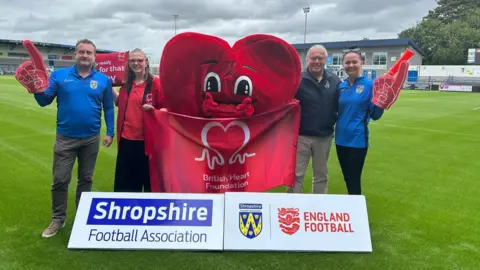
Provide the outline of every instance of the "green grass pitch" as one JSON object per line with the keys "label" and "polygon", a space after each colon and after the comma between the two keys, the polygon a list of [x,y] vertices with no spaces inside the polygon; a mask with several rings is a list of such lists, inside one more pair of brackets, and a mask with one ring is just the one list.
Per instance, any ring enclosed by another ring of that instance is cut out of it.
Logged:
{"label": "green grass pitch", "polygon": [[[50,198],[52,155],[56,115],[56,103],[44,108],[39,107],[31,96],[10,76],[0,76],[0,269],[243,269],[455,269],[480,269],[480,94],[416,91],[404,90],[396,103],[379,121],[370,123],[371,143],[363,176],[363,189],[367,202],[373,249],[369,254],[334,253],[217,252],[68,250],[67,246],[74,216],[74,194],[76,182],[76,169],[74,169],[70,191],[68,218],[66,226],[56,237],[42,240],[40,234],[50,221]],[[115,165],[116,144],[109,148],[101,147],[94,178],[94,191],[112,191]],[[347,193],[333,146],[329,162],[330,179],[329,192],[335,194]],[[306,193],[311,191],[310,167],[306,179]],[[274,192],[284,192],[283,187]]]}

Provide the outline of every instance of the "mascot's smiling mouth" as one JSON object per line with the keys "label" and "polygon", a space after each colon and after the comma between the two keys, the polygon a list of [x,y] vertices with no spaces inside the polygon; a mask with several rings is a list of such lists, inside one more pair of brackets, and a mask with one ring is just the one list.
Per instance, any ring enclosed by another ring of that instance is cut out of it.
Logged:
{"label": "mascot's smiling mouth", "polygon": [[250,97],[245,98],[241,103],[233,102],[224,102],[220,103],[215,101],[211,93],[207,92],[205,95],[202,105],[202,110],[203,114],[207,117],[219,118],[240,117],[249,117],[254,113],[254,109],[252,105],[252,98]]}

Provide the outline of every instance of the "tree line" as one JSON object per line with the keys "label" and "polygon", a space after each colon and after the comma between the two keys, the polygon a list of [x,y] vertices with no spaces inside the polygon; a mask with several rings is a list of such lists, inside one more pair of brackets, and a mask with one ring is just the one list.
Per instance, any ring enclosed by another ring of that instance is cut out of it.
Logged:
{"label": "tree line", "polygon": [[437,7],[429,11],[427,15],[423,17],[421,21],[416,23],[413,27],[401,31],[398,35],[401,38],[408,38],[414,41],[427,54],[422,64],[429,65],[467,65],[467,53],[469,48],[480,48],[480,0],[437,0]]}

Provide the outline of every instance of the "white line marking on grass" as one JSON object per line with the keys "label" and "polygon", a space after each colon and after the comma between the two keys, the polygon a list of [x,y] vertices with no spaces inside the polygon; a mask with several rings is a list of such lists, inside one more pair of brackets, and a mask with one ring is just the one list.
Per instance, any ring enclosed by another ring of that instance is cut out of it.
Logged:
{"label": "white line marking on grass", "polygon": [[472,109],[474,110],[480,110],[480,107],[476,108]]}
{"label": "white line marking on grass", "polygon": [[421,91],[409,90],[401,90],[401,94],[407,93],[410,94],[421,94],[425,93],[425,91]]}
{"label": "white line marking on grass", "polygon": [[373,123],[376,125],[381,125],[386,126],[399,128],[406,129],[422,131],[440,133],[452,135],[466,136],[471,137],[480,138],[480,135],[471,134],[463,133],[458,133],[446,131],[430,129],[428,129],[413,127],[404,126],[388,124],[384,124],[372,122],[373,125]]}

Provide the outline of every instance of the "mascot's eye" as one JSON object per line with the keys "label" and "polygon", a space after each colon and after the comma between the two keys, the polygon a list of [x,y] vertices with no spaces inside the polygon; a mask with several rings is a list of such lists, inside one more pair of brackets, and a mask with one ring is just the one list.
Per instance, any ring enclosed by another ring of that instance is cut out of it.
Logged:
{"label": "mascot's eye", "polygon": [[209,72],[206,76],[204,82],[204,87],[203,91],[206,92],[220,92],[221,90],[221,82],[219,76],[214,72]]}
{"label": "mascot's eye", "polygon": [[236,80],[234,90],[234,94],[239,95],[243,95],[252,96],[253,90],[252,86],[252,82],[250,78],[246,76],[241,76]]}

